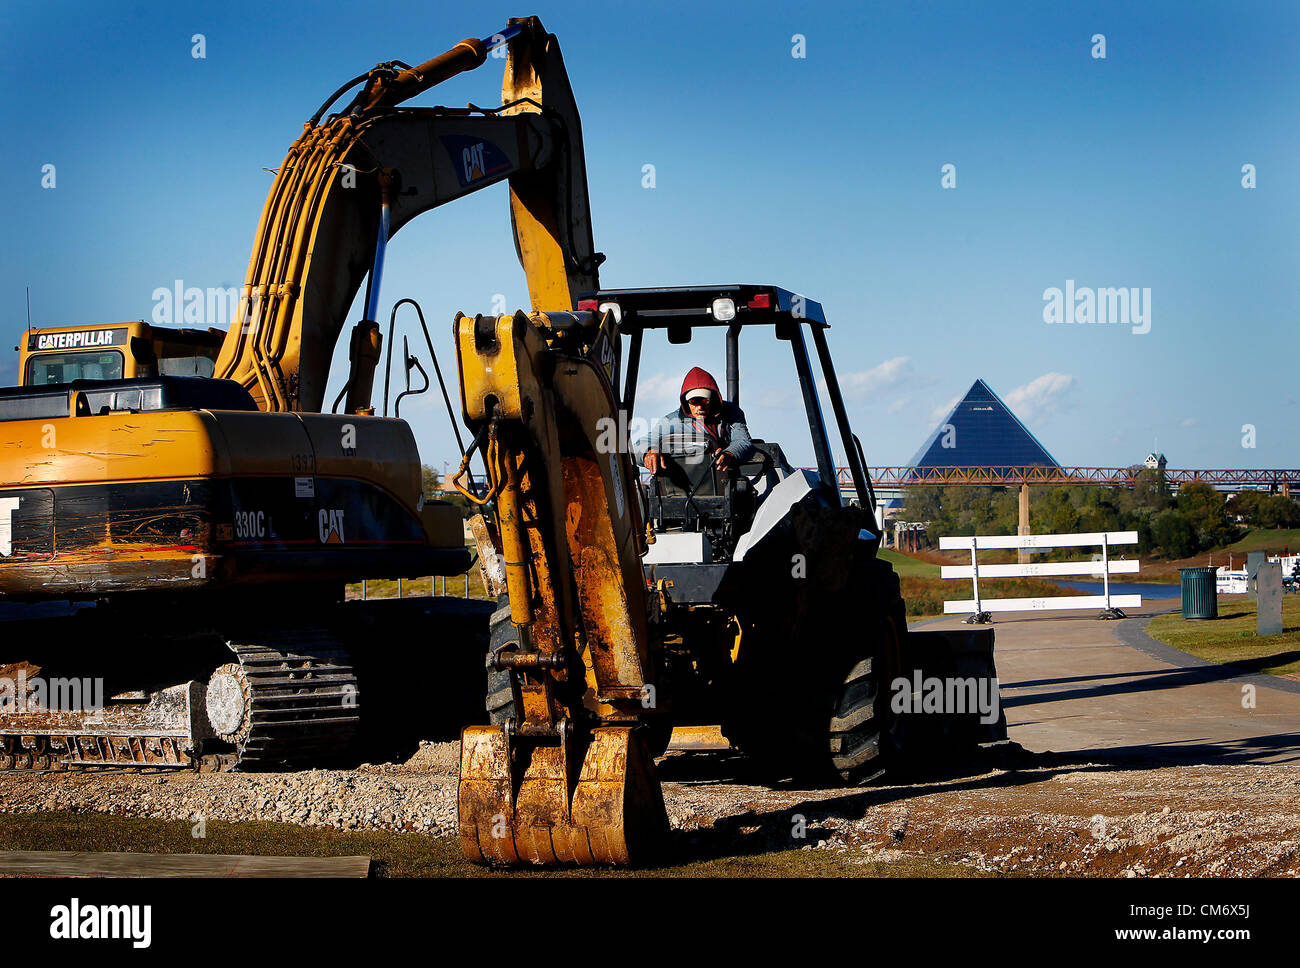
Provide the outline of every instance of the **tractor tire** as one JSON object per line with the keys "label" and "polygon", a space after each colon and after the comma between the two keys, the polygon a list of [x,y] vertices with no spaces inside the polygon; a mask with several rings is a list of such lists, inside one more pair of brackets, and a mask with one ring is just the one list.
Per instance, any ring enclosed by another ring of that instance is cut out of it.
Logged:
{"label": "tractor tire", "polygon": [[641,725],[640,731],[648,753],[652,759],[657,759],[665,754],[671,742],[673,730],[673,725],[670,718],[666,716],[647,717]]}
{"label": "tractor tire", "polygon": [[756,764],[766,778],[823,784],[860,786],[880,779],[891,769],[902,746],[901,723],[891,711],[889,684],[899,674],[900,650],[905,628],[904,608],[892,569],[883,562],[859,567],[851,588],[854,607],[848,610],[839,602],[824,603],[829,615],[861,614],[850,631],[844,619],[824,621],[795,648],[806,664],[794,671],[774,658],[758,657],[748,671],[725,732]]}
{"label": "tractor tire", "polygon": [[889,683],[899,637],[892,618],[885,618],[878,630],[878,650],[855,663],[837,690],[827,732],[827,742],[832,768],[842,784],[852,786],[863,785],[882,778],[891,766],[891,761],[902,745],[898,720],[890,711]]}
{"label": "tractor tire", "polygon": [[518,650],[520,643],[518,630],[511,624],[508,596],[502,595],[498,600],[498,607],[490,619],[489,644],[485,705],[491,725],[500,725],[516,717],[514,694],[509,670],[494,670],[490,661],[498,652]]}

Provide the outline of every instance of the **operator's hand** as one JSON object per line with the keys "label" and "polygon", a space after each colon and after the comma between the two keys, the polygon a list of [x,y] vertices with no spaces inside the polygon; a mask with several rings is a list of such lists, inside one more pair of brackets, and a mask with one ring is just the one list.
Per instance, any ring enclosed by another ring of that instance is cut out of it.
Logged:
{"label": "operator's hand", "polygon": [[656,473],[667,468],[667,462],[659,452],[653,449],[648,449],[644,457],[644,466],[652,473]]}
{"label": "operator's hand", "polygon": [[719,451],[714,461],[714,468],[725,471],[735,469],[736,463],[734,456],[727,451],[723,450]]}

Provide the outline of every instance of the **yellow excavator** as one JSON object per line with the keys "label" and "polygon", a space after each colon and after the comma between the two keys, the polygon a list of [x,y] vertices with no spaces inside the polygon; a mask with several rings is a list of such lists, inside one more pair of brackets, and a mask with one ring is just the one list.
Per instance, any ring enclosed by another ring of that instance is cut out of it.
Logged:
{"label": "yellow excavator", "polygon": [[[113,367],[68,355],[87,347],[117,359],[105,339],[145,353],[145,335],[103,326],[83,337],[40,338],[23,362],[43,377],[0,392],[0,610],[34,602],[38,618],[7,623],[0,680],[0,770],[81,766],[258,766],[318,762],[349,748],[362,724],[393,709],[386,683],[444,681],[484,618],[471,607],[442,599],[343,604],[344,583],[368,579],[460,574],[470,565],[459,508],[422,494],[419,452],[407,423],[375,412],[371,399],[382,343],[378,313],[386,245],[401,227],[423,212],[493,184],[508,183],[514,235],[534,305],[572,307],[575,293],[597,286],[579,118],[557,42],[535,18],[525,18],[484,39],[468,39],[420,65],[386,62],[342,85],[309,120],[278,169],[260,220],[237,316],[212,364],[212,377]],[[491,54],[503,55],[502,105],[494,108],[410,107],[405,102],[449,78],[484,64]],[[349,377],[330,414],[323,411],[330,360],[354,296],[368,276],[364,316],[352,329]],[[74,602],[74,614],[52,619],[46,606]]]}

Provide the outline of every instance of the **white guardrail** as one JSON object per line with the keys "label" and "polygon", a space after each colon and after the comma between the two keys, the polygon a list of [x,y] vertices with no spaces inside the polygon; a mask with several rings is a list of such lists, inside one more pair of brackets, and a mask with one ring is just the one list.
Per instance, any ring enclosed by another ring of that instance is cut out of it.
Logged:
{"label": "white guardrail", "polygon": [[[973,595],[972,600],[944,601],[944,614],[970,614],[967,623],[988,623],[991,611],[1026,611],[1101,608],[1100,618],[1124,618],[1123,607],[1141,607],[1141,594],[1111,595],[1109,577],[1114,574],[1134,574],[1139,571],[1140,561],[1124,559],[1116,560],[1110,558],[1110,546],[1137,544],[1137,531],[1119,531],[1053,535],[940,537],[939,550],[970,550],[971,565],[942,566],[941,579],[972,579]],[[1103,582],[1103,594],[1041,598],[1014,598],[981,600],[979,578],[1065,576],[1100,577]],[[979,564],[976,553],[982,550],[1073,547],[1101,546],[1100,556],[1088,561],[1078,561],[1002,564]]]}

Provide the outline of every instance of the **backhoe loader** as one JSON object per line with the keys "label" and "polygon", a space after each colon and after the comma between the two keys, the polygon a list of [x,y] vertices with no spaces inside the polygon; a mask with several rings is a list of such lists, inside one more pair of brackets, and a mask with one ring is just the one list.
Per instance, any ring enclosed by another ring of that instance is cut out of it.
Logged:
{"label": "backhoe loader", "polygon": [[[376,414],[371,399],[382,344],[379,303],[386,246],[395,232],[421,213],[494,184],[507,183],[515,242],[534,305],[572,308],[577,292],[598,287],[579,119],[557,42],[535,18],[525,18],[482,40],[472,38],[417,66],[386,62],[342,85],[312,116],[278,168],[261,216],[236,317],[212,365],[212,377],[115,368],[120,334],[135,361],[145,335],[105,328],[52,340],[65,359],[24,358],[36,378],[0,392],[0,604],[64,601],[96,604],[65,618],[7,624],[0,681],[22,684],[0,700],[0,769],[88,766],[259,766],[319,762],[351,747],[363,720],[395,710],[390,685],[405,683],[410,704],[428,708],[428,682],[444,681],[486,618],[474,606],[440,599],[343,604],[344,583],[369,579],[461,574],[469,564],[459,507],[426,499],[416,443],[406,422]],[[501,107],[409,107],[404,102],[459,73],[481,66],[495,47],[505,52]],[[326,413],[330,359],[354,296],[368,276],[363,318],[352,328],[348,382]],[[90,683],[104,703],[49,702],[51,680]],[[106,360],[71,358],[89,340]]]}
{"label": "backhoe loader", "polygon": [[[857,785],[908,762],[1006,738],[1000,706],[970,702],[908,716],[897,693],[929,678],[961,687],[967,700],[996,695],[992,631],[908,632],[897,575],[881,557],[870,480],[837,383],[820,304],[774,285],[590,291],[574,311],[456,317],[462,415],[487,459],[494,518],[479,523],[487,583],[501,591],[487,658],[486,723],[463,730],[458,810],[463,854],[478,864],[635,863],[655,858],[668,826],[654,763],[675,725],[715,724],[771,778]],[[703,326],[725,329],[727,400],[740,402],[740,336],[765,331],[790,347],[817,470],[793,469],[777,442],[755,440],[756,456],[731,474],[692,441],[665,448],[666,466],[642,485],[626,440],[645,334],[663,332],[672,344],[684,344]],[[843,502],[808,344],[811,340],[853,481],[850,502]]]}

